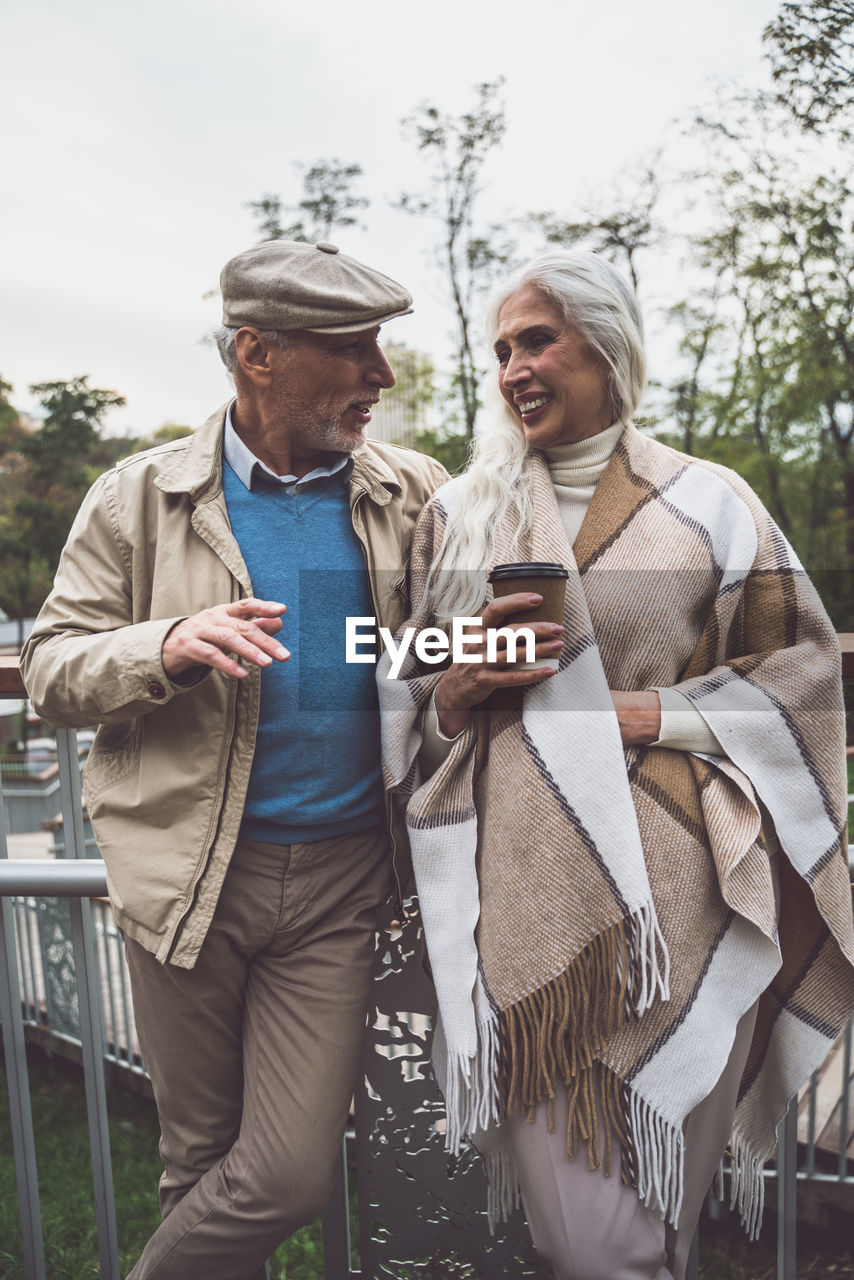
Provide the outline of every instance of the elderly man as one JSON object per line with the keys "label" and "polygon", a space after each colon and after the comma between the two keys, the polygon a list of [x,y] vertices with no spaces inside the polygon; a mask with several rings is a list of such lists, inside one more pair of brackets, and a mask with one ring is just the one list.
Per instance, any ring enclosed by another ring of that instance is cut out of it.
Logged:
{"label": "elderly man", "polygon": [[394,631],[407,614],[405,564],[412,527],[425,501],[447,476],[438,463],[410,451],[364,439],[372,407],[395,379],[378,342],[379,325],[412,309],[403,287],[331,246],[271,241],[236,256],[222,270],[223,324],[217,342],[238,394],[191,436],[125,460],[94,484],[71,531],[54,585],[21,658],[25,679],[38,712],[54,725],[100,725],[86,773],[86,799],[108,872],[113,909],[125,937],[140,1044],[155,1090],[162,1132],[161,1223],[132,1272],[133,1280],[238,1280],[264,1276],[264,1259],[289,1233],[317,1216],[329,1193],[365,1024],[376,910],[393,889],[395,853],[385,820],[374,669],[344,660],[346,618],[371,616]]}

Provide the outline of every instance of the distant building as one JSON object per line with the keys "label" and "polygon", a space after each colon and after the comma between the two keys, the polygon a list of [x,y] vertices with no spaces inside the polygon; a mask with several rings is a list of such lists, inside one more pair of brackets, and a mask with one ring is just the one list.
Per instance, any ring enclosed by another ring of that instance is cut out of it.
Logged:
{"label": "distant building", "polygon": [[435,398],[434,367],[430,358],[399,343],[387,343],[385,353],[395,373],[396,383],[393,388],[383,391],[380,403],[372,408],[372,419],[368,434],[372,438],[413,448],[415,436],[429,428]]}
{"label": "distant building", "polygon": [[386,397],[388,393],[384,392],[381,402],[372,408],[372,418],[368,433],[371,438],[414,448],[414,437],[427,428],[426,415],[422,412],[413,412],[412,407],[404,398]]}

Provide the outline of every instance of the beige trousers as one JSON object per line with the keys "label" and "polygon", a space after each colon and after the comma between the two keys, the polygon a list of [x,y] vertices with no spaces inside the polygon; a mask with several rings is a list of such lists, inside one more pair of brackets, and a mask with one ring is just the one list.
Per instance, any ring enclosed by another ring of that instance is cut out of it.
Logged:
{"label": "beige trousers", "polygon": [[371,980],[376,909],[389,891],[390,869],[385,832],[374,830],[348,837],[285,846],[246,841],[237,845],[207,938],[193,970],[161,965],[133,940],[126,941],[136,1021],[144,1059],[153,1083],[161,1128],[161,1226],[150,1239],[128,1280],[263,1280],[265,1259],[293,1231],[316,1218],[328,1199],[356,1073]]}
{"label": "beige trousers", "polygon": [[[549,1133],[546,1103],[538,1104],[532,1124],[517,1115],[507,1120],[519,1169],[524,1208],[536,1250],[554,1269],[555,1280],[684,1280],[688,1256],[704,1199],[730,1136],[739,1085],[751,1043],[758,1005],[754,1005],[740,1020],[727,1066],[712,1092],[688,1116],[685,1123],[685,1171],[683,1203],[676,1228],[665,1225],[658,1213],[643,1206],[635,1190],[622,1182],[618,1172],[606,1178],[600,1170],[588,1171],[586,1147],[581,1144],[574,1160],[566,1159],[567,1103],[565,1090],[559,1090],[553,1104],[554,1131]],[[613,1163],[619,1171],[619,1152],[614,1152]]]}

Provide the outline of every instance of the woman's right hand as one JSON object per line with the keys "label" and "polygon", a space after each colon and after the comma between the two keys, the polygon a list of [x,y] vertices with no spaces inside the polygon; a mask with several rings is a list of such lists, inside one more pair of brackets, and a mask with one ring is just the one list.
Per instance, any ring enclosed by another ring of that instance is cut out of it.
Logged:
{"label": "woman's right hand", "polygon": [[533,670],[520,670],[507,662],[506,641],[500,636],[496,663],[486,661],[486,631],[510,625],[514,631],[526,626],[535,634],[537,658],[555,657],[563,647],[563,627],[547,621],[526,623],[523,618],[507,625],[506,618],[535,608],[543,601],[540,595],[523,592],[496,598],[486,606],[481,616],[482,627],[479,633],[470,631],[471,641],[464,646],[467,654],[480,655],[480,661],[454,662],[443,674],[435,689],[434,700],[440,728],[445,737],[454,738],[466,727],[473,707],[483,702],[497,689],[535,685],[556,674],[550,667]]}

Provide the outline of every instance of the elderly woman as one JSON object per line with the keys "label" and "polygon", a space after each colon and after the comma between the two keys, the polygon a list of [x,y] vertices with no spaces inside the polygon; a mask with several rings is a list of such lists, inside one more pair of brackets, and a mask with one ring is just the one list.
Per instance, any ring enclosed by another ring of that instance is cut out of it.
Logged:
{"label": "elderly woman", "polygon": [[[552,252],[529,264],[499,288],[489,316],[498,390],[468,471],[438,491],[423,513],[412,548],[413,626],[450,628],[452,618],[480,617],[465,651],[439,669],[409,654],[395,679],[386,655],[380,669],[387,779],[403,796],[438,1010],[433,1062],[447,1103],[449,1148],[469,1137],[486,1158],[492,1216],[508,1212],[521,1192],[535,1245],[561,1280],[682,1277],[702,1199],[729,1141],[734,1198],[750,1231],[759,1229],[763,1168],[788,1099],[824,1056],[854,1004],[854,945],[846,860],[844,746],[838,650],[831,625],[792,551],[752,491],[735,473],[659,445],[631,424],[646,381],[637,299],[617,271],[594,254]],[[556,562],[569,572],[564,618],[533,623],[537,658],[557,657],[557,666],[522,667],[486,649],[486,631],[540,602],[536,591],[492,599],[488,572],[500,562]]]}

